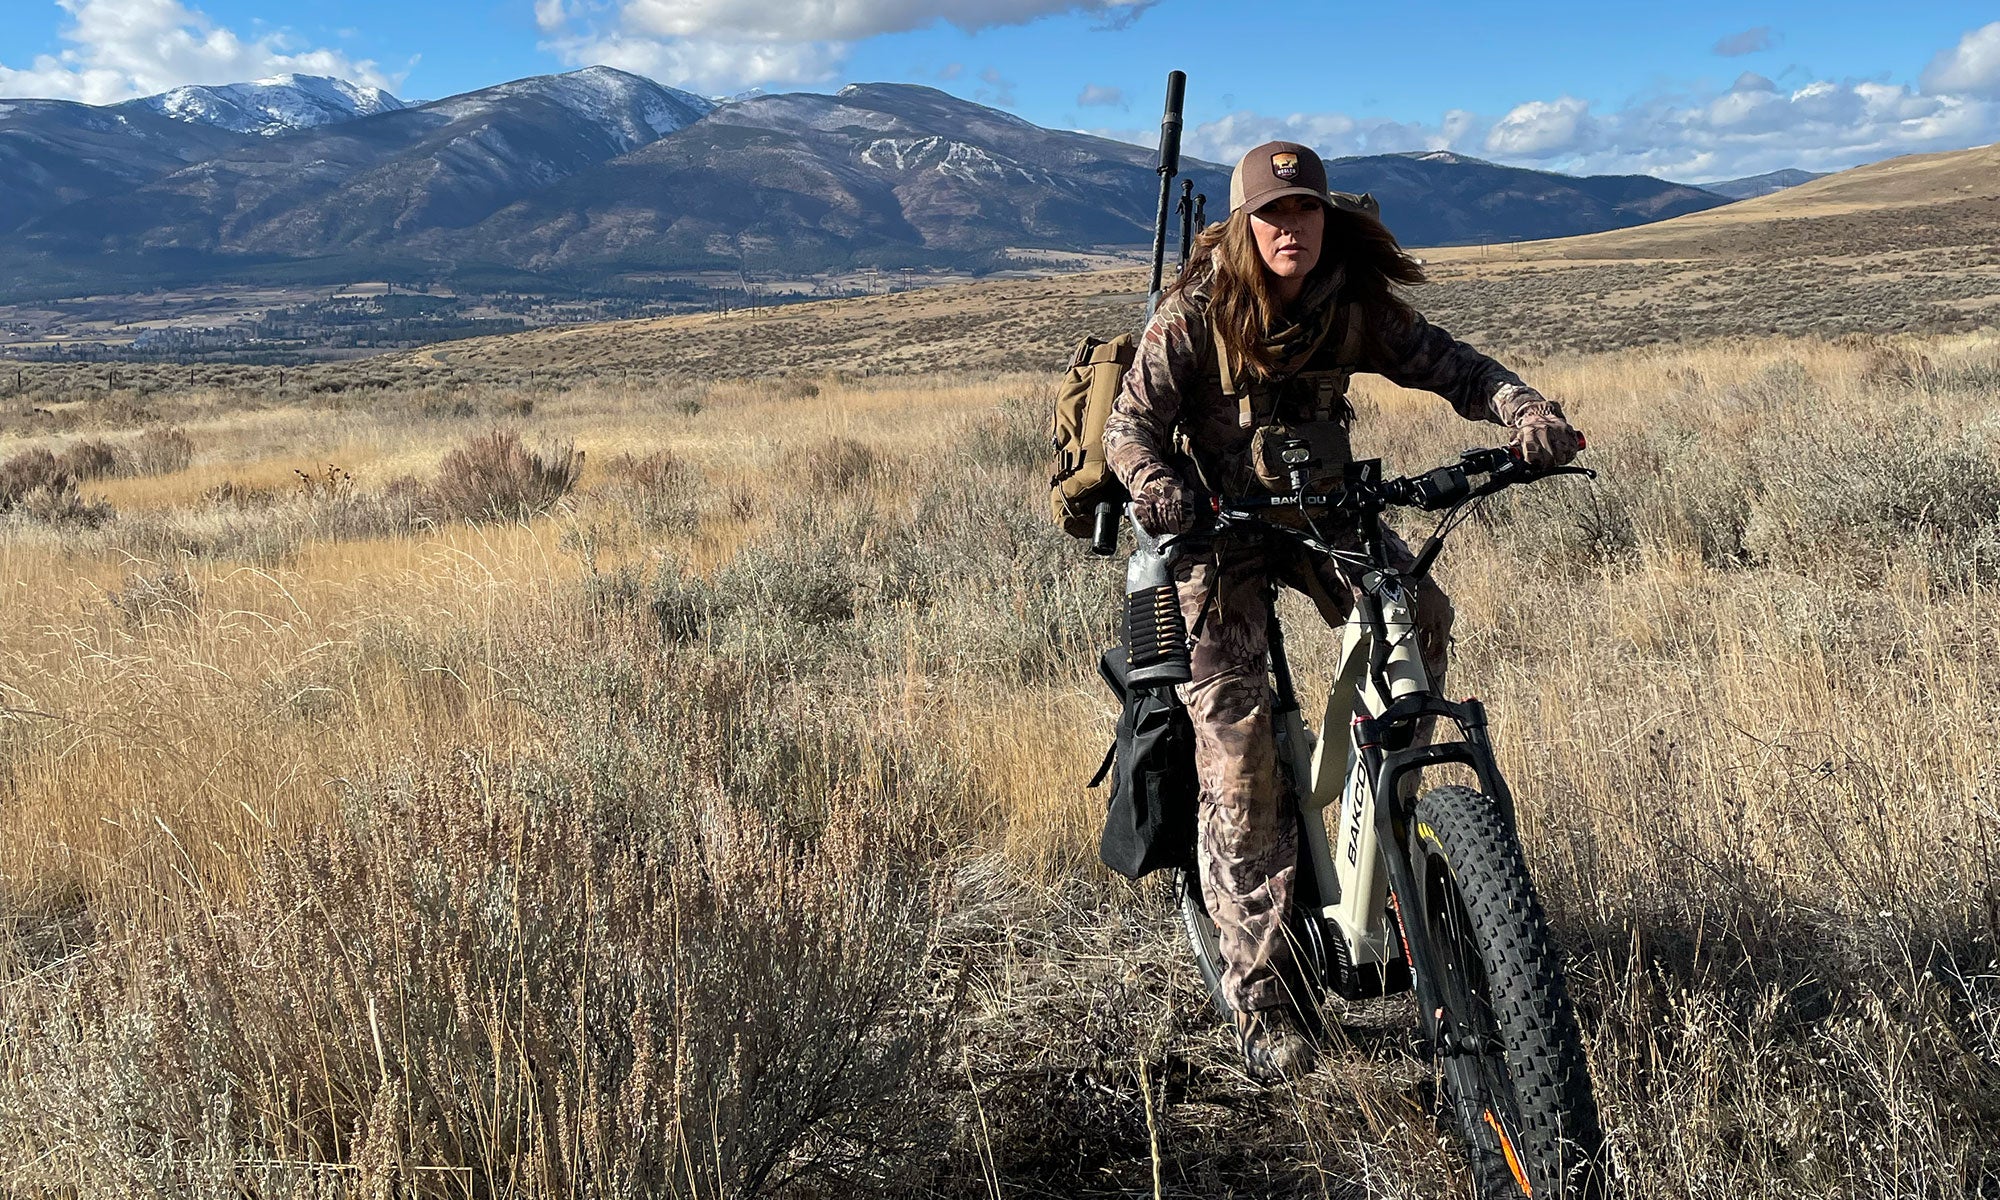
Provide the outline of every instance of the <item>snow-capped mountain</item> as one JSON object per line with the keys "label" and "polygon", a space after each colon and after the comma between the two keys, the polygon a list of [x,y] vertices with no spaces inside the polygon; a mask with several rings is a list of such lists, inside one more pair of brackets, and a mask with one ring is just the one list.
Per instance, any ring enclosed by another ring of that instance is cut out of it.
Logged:
{"label": "snow-capped mountain", "polygon": [[435,102],[427,107],[460,120],[476,116],[479,112],[531,97],[546,99],[597,126],[615,141],[621,152],[633,150],[692,123],[717,107],[713,101],[610,67],[594,66],[561,74],[534,76]]}
{"label": "snow-capped mountain", "polygon": [[[9,100],[0,115],[0,279],[88,269],[116,278],[129,262],[160,260],[189,275],[239,270],[239,263],[296,260],[299,270],[337,279],[384,268],[599,273],[709,266],[798,272],[858,265],[981,267],[1003,262],[1011,248],[1083,249],[1148,241],[1159,188],[1151,147],[1034,126],[1018,117],[915,84],[852,84],[835,95],[775,94],[721,104],[609,67],[589,67],[414,104],[331,80],[298,77],[218,88],[188,88],[106,109],[57,101]],[[1640,176],[1579,178],[1496,166],[1445,151],[1329,161],[1334,187],[1374,193],[1395,232],[1412,245],[1558,236],[1634,225],[1727,202],[1720,195]],[[1184,157],[1182,167],[1216,212],[1227,193],[1227,167]]]}
{"label": "snow-capped mountain", "polygon": [[405,108],[406,104],[385,90],[357,85],[331,77],[285,74],[251,82],[216,86],[189,85],[130,102],[173,119],[218,127],[235,132],[271,136],[308,128],[318,127]]}
{"label": "snow-capped mountain", "polygon": [[[182,169],[160,175],[144,186],[106,192],[39,217],[31,236],[41,245],[128,245],[226,253],[339,255],[393,245],[399,253],[431,253],[430,245],[452,239],[502,207],[675,133],[710,110],[705,100],[612,68],[594,67],[559,75],[537,76],[434,101],[267,137],[233,134],[239,145]],[[149,110],[130,113],[162,125],[214,134],[220,130],[168,120]]]}

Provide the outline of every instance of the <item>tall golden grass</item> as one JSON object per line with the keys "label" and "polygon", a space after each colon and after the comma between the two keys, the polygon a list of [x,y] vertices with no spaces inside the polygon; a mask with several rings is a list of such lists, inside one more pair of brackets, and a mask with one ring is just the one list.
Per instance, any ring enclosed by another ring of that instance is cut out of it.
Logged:
{"label": "tall golden grass", "polygon": [[[386,392],[375,406],[238,408],[190,394],[175,409],[194,455],[175,471],[83,481],[117,516],[92,528],[14,511],[0,524],[0,1190],[10,1194],[622,1195],[1139,1193],[1212,1194],[1453,1194],[1464,1186],[1427,1110],[1435,1094],[1400,999],[1343,1010],[1323,1070],[1294,1089],[1249,1089],[1208,1015],[1160,886],[1128,887],[1094,865],[1100,800],[1081,787],[1107,741],[1111,710],[1092,669],[1112,633],[1117,566],[1086,558],[1041,516],[1043,379],[994,377],[718,384],[696,395],[592,384],[443,405]],[[1994,806],[1995,582],[2000,579],[2000,336],[1747,342],[1524,364],[1589,434],[1600,479],[1510,497],[1454,540],[1439,571],[1459,610],[1451,690],[1482,695],[1492,712],[1539,884],[1563,941],[1624,1186],[1632,1196],[1967,1196],[2000,1188],[2000,813]],[[589,466],[552,506],[438,509],[411,499],[506,412],[529,446],[575,446]],[[1365,386],[1357,447],[1413,470],[1496,436],[1437,399]],[[1336,637],[1288,602],[1293,660],[1312,689]],[[95,430],[0,445],[4,457],[130,435]]]}

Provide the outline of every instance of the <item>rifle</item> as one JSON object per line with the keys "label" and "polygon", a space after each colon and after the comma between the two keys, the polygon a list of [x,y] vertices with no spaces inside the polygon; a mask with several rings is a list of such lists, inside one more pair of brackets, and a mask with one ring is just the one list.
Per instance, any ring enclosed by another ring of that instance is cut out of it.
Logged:
{"label": "rifle", "polygon": [[[1135,686],[1160,686],[1188,682],[1191,678],[1187,630],[1179,606],[1172,568],[1179,551],[1174,537],[1153,539],[1134,518],[1135,548],[1127,564],[1125,631],[1131,683]],[[1160,196],[1157,214],[1147,317],[1149,323],[1161,298],[1167,234],[1174,179],[1178,175],[1186,77],[1182,71],[1169,72],[1159,151]],[[1108,553],[1115,547],[1117,515],[1107,504],[1098,510],[1095,544]],[[1181,261],[1186,264],[1194,206],[1189,199],[1192,180],[1183,184],[1181,203]]]}
{"label": "rifle", "polygon": [[[1157,171],[1160,177],[1160,192],[1154,234],[1147,320],[1151,318],[1160,300],[1174,180],[1178,176],[1186,74],[1175,69],[1168,74],[1165,108],[1162,120]],[[1107,501],[1099,504],[1095,510],[1091,552],[1100,556],[1111,556],[1116,550],[1119,506]],[[1182,255],[1184,261],[1188,242],[1183,222]]]}
{"label": "rifle", "polygon": [[1160,194],[1156,221],[1149,294],[1148,321],[1157,305],[1161,293],[1167,234],[1174,178],[1178,175],[1186,74],[1176,69],[1168,74],[1165,108],[1162,120],[1157,171],[1160,176]]}

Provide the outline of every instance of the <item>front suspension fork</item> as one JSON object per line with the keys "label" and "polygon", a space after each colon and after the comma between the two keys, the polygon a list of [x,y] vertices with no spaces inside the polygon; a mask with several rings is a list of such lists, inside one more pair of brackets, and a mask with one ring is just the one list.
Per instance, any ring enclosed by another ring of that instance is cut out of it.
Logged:
{"label": "front suspension fork", "polygon": [[[1390,901],[1426,1032],[1442,1054],[1453,1044],[1466,1044],[1476,1035],[1465,1023],[1466,1015],[1449,1011],[1441,992],[1442,966],[1423,919],[1428,900],[1420,893],[1413,869],[1409,831],[1417,798],[1401,796],[1401,782],[1424,767],[1457,762],[1473,769],[1484,792],[1498,803],[1511,826],[1513,819],[1512,797],[1492,755],[1484,710],[1476,699],[1457,704],[1430,695],[1408,696],[1391,705],[1380,717],[1359,721],[1356,730],[1365,770],[1376,780],[1376,826],[1381,855],[1388,877]],[[1389,730],[1428,716],[1449,718],[1457,724],[1462,739],[1388,751],[1380,747]]]}

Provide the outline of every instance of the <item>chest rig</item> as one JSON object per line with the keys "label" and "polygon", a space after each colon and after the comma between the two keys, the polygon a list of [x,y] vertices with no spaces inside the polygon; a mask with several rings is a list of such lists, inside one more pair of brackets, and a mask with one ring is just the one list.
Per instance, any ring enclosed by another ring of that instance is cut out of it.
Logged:
{"label": "chest rig", "polygon": [[[1365,324],[1360,302],[1343,304],[1300,357],[1301,369],[1270,379],[1252,372],[1244,379],[1218,332],[1212,339],[1223,400],[1236,405],[1238,428],[1248,436],[1223,460],[1224,488],[1235,493],[1252,488],[1268,493],[1289,493],[1288,468],[1280,456],[1285,448],[1303,443],[1310,453],[1308,478],[1314,491],[1339,480],[1351,457],[1350,430],[1354,412],[1346,394],[1360,353]],[[1331,358],[1323,352],[1332,345]]]}

